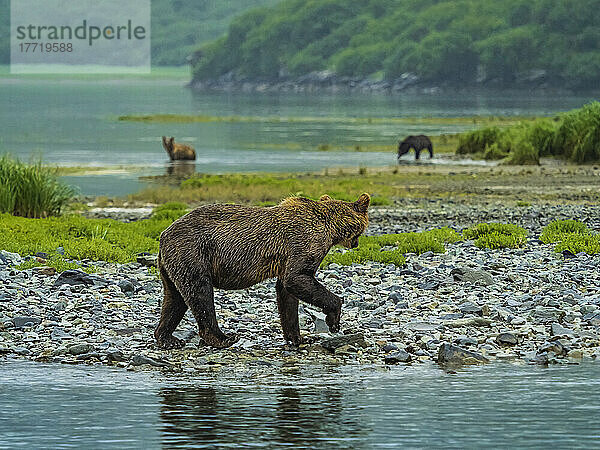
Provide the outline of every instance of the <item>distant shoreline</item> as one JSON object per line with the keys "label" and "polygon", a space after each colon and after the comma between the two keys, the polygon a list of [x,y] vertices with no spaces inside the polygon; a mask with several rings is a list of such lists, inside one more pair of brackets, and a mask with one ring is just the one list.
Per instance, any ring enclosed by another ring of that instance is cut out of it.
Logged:
{"label": "distant shoreline", "polygon": [[296,78],[266,79],[249,79],[238,77],[230,73],[215,79],[203,80],[192,79],[188,85],[192,90],[226,92],[271,92],[316,93],[322,92],[329,93],[374,93],[399,94],[408,93],[431,94],[454,92],[460,93],[465,91],[474,92],[509,92],[567,94],[573,94],[598,93],[598,90],[587,90],[577,91],[549,84],[543,81],[521,81],[509,86],[499,84],[493,80],[460,85],[452,84],[441,81],[422,81],[412,74],[406,74],[395,80],[380,80],[369,78],[355,78],[339,76],[332,72],[325,71],[312,73]]}

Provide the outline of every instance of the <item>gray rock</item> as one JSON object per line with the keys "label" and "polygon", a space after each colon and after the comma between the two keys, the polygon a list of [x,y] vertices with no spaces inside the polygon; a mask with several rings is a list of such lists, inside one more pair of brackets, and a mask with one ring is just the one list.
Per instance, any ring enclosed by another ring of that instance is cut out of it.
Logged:
{"label": "gray rock", "polygon": [[19,328],[32,327],[37,325],[41,323],[41,319],[36,317],[20,316],[16,316],[18,317],[14,317],[12,321],[15,328]]}
{"label": "gray rock", "polygon": [[410,362],[412,358],[411,359],[411,355],[407,352],[403,350],[399,350],[384,356],[384,362],[387,364],[396,364],[400,362]]}
{"label": "gray rock", "polygon": [[489,362],[489,360],[479,353],[463,349],[463,348],[447,343],[443,343],[440,347],[438,352],[437,361],[440,365],[456,366],[482,364]]}
{"label": "gray rock", "polygon": [[398,350],[398,348],[396,345],[392,344],[385,344],[387,345],[383,346],[382,350],[387,353]]}
{"label": "gray rock", "polygon": [[461,268],[459,267],[452,270],[451,273],[453,276],[455,281],[459,281],[471,283],[480,283],[484,285],[491,285],[495,283],[494,278],[487,272],[483,270],[477,270],[466,268]]}
{"label": "gray rock", "polygon": [[321,346],[328,350],[333,352],[338,348],[346,345],[359,346],[364,348],[368,345],[366,342],[362,333],[354,333],[356,334],[341,335],[326,339],[321,342]]}
{"label": "gray rock", "polygon": [[135,290],[135,286],[134,285],[131,281],[127,280],[121,280],[118,284],[118,286],[124,294],[133,294]]}
{"label": "gray rock", "polygon": [[399,304],[397,303],[403,302],[404,298],[402,294],[401,293],[397,291],[394,291],[390,293],[387,299],[395,304]]}
{"label": "gray rock", "polygon": [[465,336],[458,336],[458,337],[454,339],[453,343],[459,346],[473,346],[478,344],[478,340],[477,339]]}
{"label": "gray rock", "polygon": [[118,350],[110,350],[106,351],[106,356],[108,360],[108,361],[115,362],[125,362],[126,360],[122,352]]}
{"label": "gray rock", "polygon": [[158,256],[156,255],[151,254],[147,253],[141,253],[139,254],[138,254],[136,259],[138,263],[144,266],[149,267],[156,267],[157,265],[157,260]]}
{"label": "gray rock", "polygon": [[156,367],[168,367],[172,365],[164,360],[155,359],[142,355],[136,355],[131,359],[131,364],[135,366],[148,365]]}
{"label": "gray rock", "polygon": [[555,322],[551,324],[551,332],[552,336],[574,336],[574,331],[570,329],[566,328],[562,326],[559,323]]}
{"label": "gray rock", "polygon": [[537,306],[533,312],[533,317],[537,319],[537,321],[544,323],[555,322],[561,322],[565,315],[564,311],[556,308]]}
{"label": "gray rock", "polygon": [[59,341],[73,339],[73,336],[66,332],[61,328],[60,327],[56,327],[52,330],[51,335],[51,340],[55,341]]}
{"label": "gray rock", "polygon": [[492,321],[489,319],[478,317],[474,317],[470,318],[463,318],[449,321],[445,321],[443,324],[448,327],[453,328],[468,326],[483,327],[487,327],[491,326]]}
{"label": "gray rock", "polygon": [[465,302],[459,306],[460,311],[464,314],[472,314],[476,315],[481,316],[483,315],[483,311],[481,307],[471,302]]}
{"label": "gray rock", "polygon": [[424,322],[411,322],[405,325],[406,329],[417,332],[426,332],[433,331],[437,329],[437,326],[435,325]]}
{"label": "gray rock", "polygon": [[544,343],[538,350],[537,354],[551,354],[557,356],[566,356],[570,350],[569,346],[564,345],[560,340],[556,340],[556,341]]}
{"label": "gray rock", "polygon": [[503,333],[501,333],[496,337],[496,341],[499,345],[506,346],[513,346],[517,344],[518,342],[517,336],[513,333],[507,332]]}
{"label": "gray rock", "polygon": [[78,343],[80,344],[75,344],[70,346],[68,349],[68,353],[72,354],[73,355],[79,355],[91,352],[94,348],[94,346],[88,343]]}
{"label": "gray rock", "polygon": [[78,285],[95,286],[105,286],[111,284],[108,281],[97,276],[88,274],[82,271],[78,270],[66,270],[60,274],[56,281],[55,280],[54,286],[57,287],[64,285],[69,285],[74,286]]}

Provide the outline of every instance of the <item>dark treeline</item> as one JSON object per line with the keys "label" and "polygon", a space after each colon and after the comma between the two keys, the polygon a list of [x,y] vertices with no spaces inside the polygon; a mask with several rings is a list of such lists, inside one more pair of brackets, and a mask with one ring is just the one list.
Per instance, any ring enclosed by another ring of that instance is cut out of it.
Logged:
{"label": "dark treeline", "polygon": [[342,76],[394,80],[404,73],[414,73],[423,81],[468,84],[476,81],[504,85],[535,78],[550,84],[578,89],[597,87],[600,81],[600,11],[598,0],[459,0],[451,1],[435,0],[286,0],[274,6],[251,10],[236,18],[230,25],[228,35],[202,47],[202,59],[195,63],[194,76],[196,80],[214,79],[231,72],[237,76],[255,80],[272,80],[284,77],[297,77],[314,71],[331,70]]}

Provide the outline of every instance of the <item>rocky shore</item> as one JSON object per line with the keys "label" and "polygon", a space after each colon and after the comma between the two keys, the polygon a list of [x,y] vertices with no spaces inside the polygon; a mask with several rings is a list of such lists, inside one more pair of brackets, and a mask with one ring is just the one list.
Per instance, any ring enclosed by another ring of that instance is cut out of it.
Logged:
{"label": "rocky shore", "polygon": [[450,367],[500,360],[534,364],[575,363],[600,356],[600,256],[576,255],[565,257],[536,239],[543,225],[557,218],[583,219],[594,232],[599,230],[597,207],[579,205],[504,209],[495,206],[473,207],[448,204],[439,208],[374,209],[369,234],[422,230],[454,223],[458,229],[478,221],[506,220],[523,226],[531,232],[528,243],[524,249],[487,250],[476,248],[470,240],[448,245],[446,254],[407,255],[406,267],[368,263],[346,267],[333,264],[318,273],[320,281],[345,300],[342,312],[342,333],[330,336],[321,313],[306,305],[301,308],[301,329],[307,340],[298,350],[284,344],[277,311],[273,280],[243,291],[215,291],[217,314],[224,332],[237,332],[241,339],[230,349],[217,350],[204,346],[196,334],[192,316],[188,314],[175,334],[189,342],[183,350],[161,351],[155,347],[152,333],[159,317],[162,288],[158,279],[147,270],[153,258],[140,258],[140,262],[123,265],[95,262],[95,275],[67,271],[60,275],[41,269],[18,271],[11,267],[23,261],[19,255],[0,252],[0,355],[71,364],[85,363],[108,364],[134,369],[155,367],[179,371],[213,370],[241,365],[280,366],[294,371],[295,364],[312,363],[341,364],[415,364],[431,360]]}
{"label": "rocky shore", "polygon": [[[442,82],[437,83],[422,80],[416,74],[408,72],[401,74],[398,78],[391,80],[342,76],[330,70],[312,72],[298,77],[293,77],[288,74],[282,73],[279,77],[271,79],[253,79],[230,72],[214,79],[204,80],[193,80],[188,84],[192,89],[231,92],[235,91],[250,92],[337,92],[392,93],[415,92],[430,94],[435,94],[445,90],[455,91],[467,88],[471,91],[478,89],[491,89],[506,88],[499,79],[480,77],[475,82],[459,87]],[[534,90],[542,90],[561,91],[561,89],[548,84],[546,71],[535,70],[522,73],[513,83],[512,88],[529,91]]]}

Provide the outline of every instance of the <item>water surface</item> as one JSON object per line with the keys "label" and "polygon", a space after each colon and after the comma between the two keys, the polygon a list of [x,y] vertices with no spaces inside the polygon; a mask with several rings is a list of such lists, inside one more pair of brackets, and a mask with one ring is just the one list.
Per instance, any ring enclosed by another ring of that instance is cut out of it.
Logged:
{"label": "water surface", "polygon": [[432,364],[384,369],[344,366],[335,368],[322,366],[276,367],[265,361],[234,374],[226,367],[216,374],[191,373],[184,376],[171,376],[158,373],[136,373],[102,367],[51,365],[10,360],[0,363],[0,448],[55,448],[78,447],[127,448],[193,447],[198,448],[232,447],[297,448],[381,448],[417,447],[472,448],[490,447],[503,448],[597,448],[600,444],[600,370],[597,363],[545,368],[498,363],[447,374]]}
{"label": "water surface", "polygon": [[[396,163],[394,151],[361,152],[339,151],[367,145],[383,145],[393,147],[399,138],[411,134],[438,134],[459,132],[473,127],[469,124],[391,123],[349,123],[345,121],[235,123],[229,122],[183,123],[146,123],[117,121],[118,116],[130,114],[193,114],[215,116],[362,118],[445,117],[467,117],[475,115],[547,115],[577,107],[593,98],[589,96],[483,92],[387,95],[383,94],[205,93],[191,91],[178,79],[114,79],[97,77],[93,80],[5,76],[0,78],[0,153],[9,152],[24,159],[39,155],[47,163],[71,166],[119,166],[126,169],[117,173],[66,178],[89,194],[122,195],[141,188],[138,175],[161,174],[168,170],[168,159],[160,143],[160,136],[168,135],[193,145],[199,155],[193,170],[205,173],[264,171],[311,171],[331,167],[383,166]],[[318,151],[319,146],[329,146],[337,151]]]}

